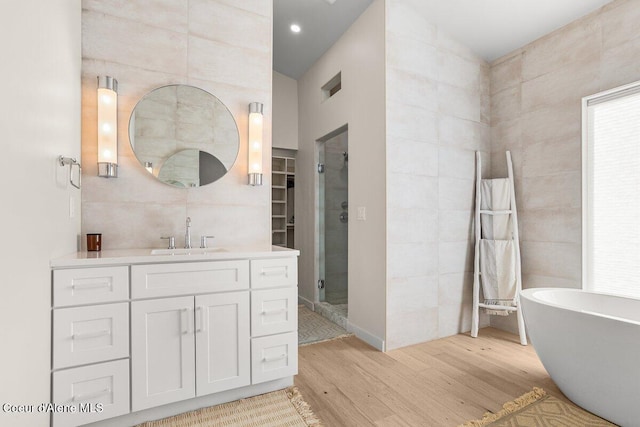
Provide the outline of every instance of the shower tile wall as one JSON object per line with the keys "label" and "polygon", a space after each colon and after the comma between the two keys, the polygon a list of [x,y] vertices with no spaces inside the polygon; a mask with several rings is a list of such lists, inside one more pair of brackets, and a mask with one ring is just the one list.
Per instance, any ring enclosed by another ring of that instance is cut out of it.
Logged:
{"label": "shower tile wall", "polygon": [[348,152],[348,133],[345,132],[325,142],[325,151],[324,155],[325,167],[324,179],[325,203],[325,284],[325,301],[334,304],[343,304],[347,303],[348,284],[347,279],[348,224],[340,220],[340,215],[348,210],[342,208],[343,202],[348,202],[348,170],[343,153]]}
{"label": "shower tile wall", "polygon": [[[387,60],[386,96],[387,104],[387,220],[388,224],[387,317],[387,348],[392,349],[470,330],[473,259],[472,213],[474,200],[475,150],[482,151],[486,174],[489,169],[490,130],[489,65],[470,51],[447,36],[431,23],[417,1],[412,3],[401,0],[387,0]],[[487,324],[489,319],[483,318],[481,324]]]}
{"label": "shower tile wall", "polygon": [[[82,154],[83,176],[82,207],[82,232],[102,232],[105,248],[162,247],[161,235],[183,235],[187,215],[193,219],[193,235],[215,234],[217,245],[270,244],[270,185],[255,187],[246,185],[246,148],[248,103],[258,101],[265,104],[264,163],[269,169],[271,140],[272,0],[235,1],[227,0],[159,0],[154,2],[153,13],[149,13],[147,2],[123,2],[119,0],[82,0]],[[211,185],[186,190],[171,187],[153,179],[133,156],[128,137],[129,117],[136,102],[150,90],[168,84],[188,84],[199,87],[217,96],[229,109],[237,122],[240,138],[240,150],[234,166],[227,175]],[[96,79],[97,75],[110,75],[119,80],[119,177],[115,179],[97,178],[96,173]],[[265,176],[270,178],[270,170],[265,170]]]}
{"label": "shower tile wall", "polygon": [[[491,113],[492,151],[491,172],[495,176],[505,174],[504,150],[511,150],[514,164],[522,253],[523,287],[562,287],[579,288],[581,282],[581,97],[640,80],[640,66],[637,59],[640,54],[640,34],[635,30],[640,19],[640,8],[637,0],[613,1],[595,12],[495,61],[491,66]],[[518,330],[512,317],[491,316],[491,325],[513,331]]]}

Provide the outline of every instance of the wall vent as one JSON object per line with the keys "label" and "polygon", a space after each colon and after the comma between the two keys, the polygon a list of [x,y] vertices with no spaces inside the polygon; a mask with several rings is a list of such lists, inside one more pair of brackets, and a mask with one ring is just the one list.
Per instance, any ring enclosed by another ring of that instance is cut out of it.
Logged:
{"label": "wall vent", "polygon": [[341,90],[341,71],[331,79],[321,88],[323,93],[323,100],[329,99],[330,97],[334,96],[337,92]]}

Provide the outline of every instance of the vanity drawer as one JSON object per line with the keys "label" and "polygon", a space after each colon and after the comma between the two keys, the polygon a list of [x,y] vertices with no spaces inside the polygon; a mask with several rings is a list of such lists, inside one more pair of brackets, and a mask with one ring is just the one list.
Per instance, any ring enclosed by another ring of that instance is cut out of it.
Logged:
{"label": "vanity drawer", "polygon": [[132,282],[132,299],[144,298],[216,292],[221,291],[243,290],[249,288],[249,260],[240,260],[238,261],[220,261],[164,264],[134,265],[131,272]]}
{"label": "vanity drawer", "polygon": [[53,414],[53,427],[63,427],[76,426],[129,413],[129,360],[127,359],[53,372],[53,378],[52,401],[57,404],[66,405],[72,405],[76,407],[76,413],[68,413],[58,412]]}
{"label": "vanity drawer", "polygon": [[118,266],[116,267],[105,267],[53,270],[53,299],[54,307],[58,307],[87,304],[104,303],[129,299],[129,270],[127,266]]}
{"label": "vanity drawer", "polygon": [[291,286],[297,286],[297,257],[289,257],[287,258],[251,260],[251,288],[265,288]]}
{"label": "vanity drawer", "polygon": [[293,331],[297,330],[297,287],[292,288],[287,288],[263,290],[256,290],[251,292],[251,332],[252,336],[258,336],[269,335]]}
{"label": "vanity drawer", "polygon": [[121,358],[129,356],[129,303],[118,303],[94,306],[57,309],[53,311],[53,369],[57,369]]}
{"label": "vanity drawer", "polygon": [[252,384],[256,384],[290,376],[297,374],[297,359],[298,341],[296,332],[289,333],[257,338],[253,338],[251,351],[252,361]]}

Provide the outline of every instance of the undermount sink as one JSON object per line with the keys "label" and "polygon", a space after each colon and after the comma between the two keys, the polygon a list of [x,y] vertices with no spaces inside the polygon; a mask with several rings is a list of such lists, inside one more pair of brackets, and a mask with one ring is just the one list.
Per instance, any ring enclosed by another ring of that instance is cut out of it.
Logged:
{"label": "undermount sink", "polygon": [[226,250],[222,248],[216,247],[211,248],[193,248],[189,249],[185,248],[167,249],[155,249],[151,250],[151,255],[202,255],[211,253],[226,252]]}

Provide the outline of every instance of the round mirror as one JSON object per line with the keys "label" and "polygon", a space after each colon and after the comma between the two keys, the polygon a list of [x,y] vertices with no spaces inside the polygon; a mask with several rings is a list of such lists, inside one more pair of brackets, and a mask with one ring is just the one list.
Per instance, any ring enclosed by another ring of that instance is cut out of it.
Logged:
{"label": "round mirror", "polygon": [[239,147],[239,135],[235,121],[231,113],[219,99],[204,90],[186,85],[169,85],[153,90],[142,98],[135,107],[130,118],[129,129],[130,143],[137,158],[147,171],[166,184],[183,188],[196,187],[214,182],[226,174],[235,162]]}

